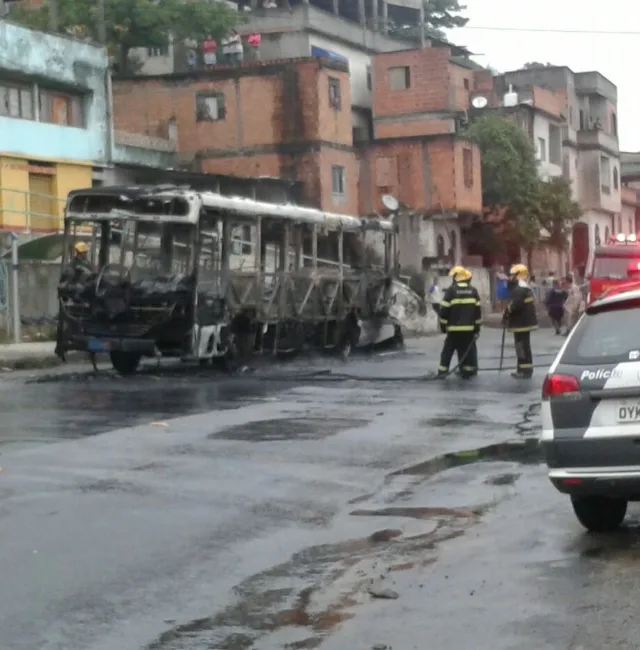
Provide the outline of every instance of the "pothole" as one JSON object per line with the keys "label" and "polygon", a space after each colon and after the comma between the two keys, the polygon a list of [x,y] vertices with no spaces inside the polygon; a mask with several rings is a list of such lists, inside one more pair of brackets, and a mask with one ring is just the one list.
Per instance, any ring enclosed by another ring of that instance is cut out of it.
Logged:
{"label": "pothole", "polygon": [[250,422],[226,428],[208,435],[209,439],[220,439],[237,441],[258,442],[296,440],[316,440],[325,438],[346,430],[365,426],[369,421],[364,419],[342,418],[283,418]]}

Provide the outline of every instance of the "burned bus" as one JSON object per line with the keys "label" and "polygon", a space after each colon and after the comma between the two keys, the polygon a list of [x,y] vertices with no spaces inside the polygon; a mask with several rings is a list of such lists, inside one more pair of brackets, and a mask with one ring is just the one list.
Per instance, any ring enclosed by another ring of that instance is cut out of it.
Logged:
{"label": "burned bus", "polygon": [[[57,353],[63,360],[69,350],[109,355],[114,368],[121,374],[134,374],[143,357],[170,357],[207,363],[217,360],[226,363],[261,352],[279,355],[294,352],[308,346],[347,353],[361,339],[362,326],[376,329],[379,338],[400,336],[399,327],[388,316],[396,255],[395,225],[389,220],[356,218],[288,204],[274,204],[173,186],[146,187],[106,187],[73,191],[68,196],[64,221],[64,248],[60,281]],[[370,242],[377,242],[377,257],[372,261]],[[80,274],[74,257],[83,257]]]}

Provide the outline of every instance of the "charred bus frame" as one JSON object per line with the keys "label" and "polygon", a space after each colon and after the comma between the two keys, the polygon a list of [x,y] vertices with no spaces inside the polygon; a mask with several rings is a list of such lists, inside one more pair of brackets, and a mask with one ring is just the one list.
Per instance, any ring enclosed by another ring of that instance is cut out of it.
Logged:
{"label": "charred bus frame", "polygon": [[[391,282],[396,266],[396,231],[390,220],[356,218],[293,205],[274,204],[177,187],[135,187],[79,190],[70,193],[65,214],[63,269],[67,268],[74,244],[79,238],[93,242],[94,274],[80,287],[62,277],[59,292],[58,354],[63,357],[67,350],[85,350],[93,354],[108,352],[115,368],[124,375],[135,371],[142,356],[176,357],[204,362],[248,356],[260,351],[280,354],[298,350],[307,345],[346,352],[359,341],[362,323],[379,327],[388,321]],[[154,263],[145,269],[140,245],[141,237],[155,241]],[[377,238],[381,253],[378,266],[366,261],[369,238]]]}

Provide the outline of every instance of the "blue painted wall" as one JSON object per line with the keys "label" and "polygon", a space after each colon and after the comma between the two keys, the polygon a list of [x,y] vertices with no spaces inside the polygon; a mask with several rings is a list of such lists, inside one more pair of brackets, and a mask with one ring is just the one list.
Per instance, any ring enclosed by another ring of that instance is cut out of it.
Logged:
{"label": "blue painted wall", "polygon": [[57,84],[91,93],[91,97],[85,104],[86,128],[78,128],[4,117],[0,117],[0,152],[44,158],[48,158],[92,161],[100,163],[107,162],[109,157],[108,146],[109,141],[108,100],[105,80],[108,67],[108,56],[105,48],[64,37],[31,30],[6,21],[0,21],[0,77],[7,72],[41,83]]}

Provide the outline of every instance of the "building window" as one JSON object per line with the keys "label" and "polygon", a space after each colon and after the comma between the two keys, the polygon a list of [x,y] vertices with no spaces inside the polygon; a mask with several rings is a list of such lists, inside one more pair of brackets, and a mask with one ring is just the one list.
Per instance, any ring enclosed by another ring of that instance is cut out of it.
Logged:
{"label": "building window", "polygon": [[370,66],[367,66],[367,87],[370,92],[372,89],[372,70]]}
{"label": "building window", "polygon": [[10,117],[34,120],[32,87],[26,86],[7,84],[0,82],[0,115]]}
{"label": "building window", "polygon": [[345,179],[345,168],[341,166],[332,166],[332,192],[334,196],[342,197],[346,194]]}
{"label": "building window", "polygon": [[584,110],[581,109],[579,112],[579,126],[580,130],[584,130],[586,126],[585,115]]}
{"label": "building window", "polygon": [[39,93],[39,99],[40,121],[59,125],[70,126],[81,128],[85,128],[85,117],[84,113],[85,103],[84,97],[81,95],[72,94],[40,88]]}
{"label": "building window", "polygon": [[549,124],[549,162],[556,165],[561,165],[562,159],[562,141],[560,128],[557,125]]}
{"label": "building window", "polygon": [[224,94],[218,93],[196,93],[196,121],[215,121],[224,120],[226,115],[225,106],[225,99]]}
{"label": "building window", "polygon": [[546,144],[546,140],[543,138],[538,138],[538,154],[539,160],[544,163],[547,159]]}
{"label": "building window", "polygon": [[601,156],[600,161],[600,175],[601,191],[606,194],[610,194],[611,190],[611,172],[610,159],[605,156]]}
{"label": "building window", "polygon": [[619,188],[619,176],[618,171],[616,167],[614,167],[613,170],[613,186],[614,190],[618,190]]}
{"label": "building window", "polygon": [[328,95],[330,107],[336,110],[341,110],[341,92],[340,79],[333,77],[329,77]]}
{"label": "building window", "polygon": [[162,47],[151,47],[147,48],[147,54],[149,58],[156,57],[165,56],[165,57],[169,55],[169,49],[167,45]]}
{"label": "building window", "polygon": [[463,171],[464,183],[465,187],[469,188],[473,187],[473,157],[472,150],[464,148],[463,151]]}
{"label": "building window", "polygon": [[389,84],[390,90],[394,91],[405,90],[410,88],[411,77],[410,72],[410,67],[406,66],[394,67],[388,69],[389,79]]}
{"label": "building window", "polygon": [[464,77],[463,84],[465,90],[469,90],[470,88],[470,86],[469,79],[465,78]]}
{"label": "building window", "polygon": [[611,116],[611,125],[612,135],[616,137],[618,136],[618,132],[617,117],[616,113],[612,113]]}

